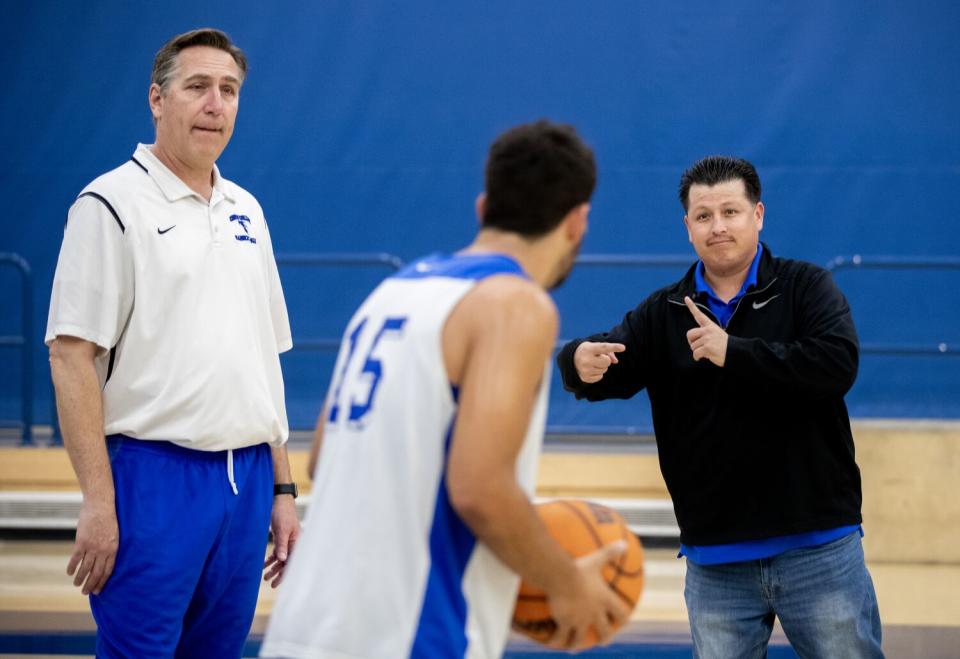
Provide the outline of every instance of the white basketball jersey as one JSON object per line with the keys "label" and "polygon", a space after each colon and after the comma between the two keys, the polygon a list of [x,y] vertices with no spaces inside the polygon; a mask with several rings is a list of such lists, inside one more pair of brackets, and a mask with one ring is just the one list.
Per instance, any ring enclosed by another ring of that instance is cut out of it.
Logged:
{"label": "white basketball jersey", "polygon": [[[457,409],[457,394],[446,374],[442,352],[442,329],[453,307],[481,279],[498,273],[525,276],[516,262],[502,255],[429,256],[383,282],[365,301],[350,322],[341,345],[327,402],[326,428],[309,509],[269,623],[261,657],[387,658],[410,657],[500,657],[506,642],[519,579],[476,538],[451,507],[446,489],[445,466]],[[532,497],[545,419],[550,370],[548,363],[517,465],[517,480]]]}

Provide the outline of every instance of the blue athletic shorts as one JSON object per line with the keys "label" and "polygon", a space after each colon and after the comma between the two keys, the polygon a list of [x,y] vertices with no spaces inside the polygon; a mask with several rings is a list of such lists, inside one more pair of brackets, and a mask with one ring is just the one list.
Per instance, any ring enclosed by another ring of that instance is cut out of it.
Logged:
{"label": "blue athletic shorts", "polygon": [[236,495],[228,477],[228,451],[208,452],[188,449],[163,441],[143,441],[115,434],[106,439],[114,478],[120,541],[114,571],[99,595],[90,595],[90,605],[98,628],[96,653],[98,657],[239,657],[252,623],[259,588],[273,502],[273,473],[270,446],[262,444],[233,451],[233,480],[236,485]]}

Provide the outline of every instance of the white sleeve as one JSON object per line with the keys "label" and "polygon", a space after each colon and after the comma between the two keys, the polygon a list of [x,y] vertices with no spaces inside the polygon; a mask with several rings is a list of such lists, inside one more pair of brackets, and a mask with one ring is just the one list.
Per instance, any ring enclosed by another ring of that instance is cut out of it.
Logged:
{"label": "white sleeve", "polygon": [[286,305],[278,270],[266,221],[264,221],[266,240],[266,248],[267,288],[269,296],[269,303],[272,322],[276,339],[278,354],[288,351],[293,348],[292,335]]}
{"label": "white sleeve", "polygon": [[45,341],[48,345],[58,336],[73,336],[95,343],[105,352],[117,345],[132,308],[134,295],[134,272],[132,255],[122,229],[107,206],[96,198],[85,196],[80,198],[70,207],[52,288]]}

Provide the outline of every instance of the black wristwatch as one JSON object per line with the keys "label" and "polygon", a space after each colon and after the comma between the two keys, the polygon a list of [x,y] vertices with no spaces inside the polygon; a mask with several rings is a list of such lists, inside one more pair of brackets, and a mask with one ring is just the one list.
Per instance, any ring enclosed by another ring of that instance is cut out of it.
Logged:
{"label": "black wristwatch", "polygon": [[289,483],[279,483],[274,485],[274,496],[285,494],[289,494],[295,499],[297,498],[298,494],[297,486],[295,482]]}

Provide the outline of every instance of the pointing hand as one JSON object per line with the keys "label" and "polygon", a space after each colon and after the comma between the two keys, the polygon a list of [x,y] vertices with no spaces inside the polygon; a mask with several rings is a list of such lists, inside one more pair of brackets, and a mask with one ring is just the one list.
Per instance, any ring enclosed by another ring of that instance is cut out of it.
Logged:
{"label": "pointing hand", "polygon": [[705,358],[720,367],[724,367],[728,341],[728,334],[699,309],[690,297],[685,297],[684,301],[699,326],[687,331],[687,339],[693,354],[693,360],[698,361]]}
{"label": "pointing hand", "polygon": [[611,364],[618,364],[617,353],[625,351],[625,345],[618,343],[590,342],[585,341],[578,346],[574,354],[574,365],[581,381],[587,384],[595,383],[602,379]]}

